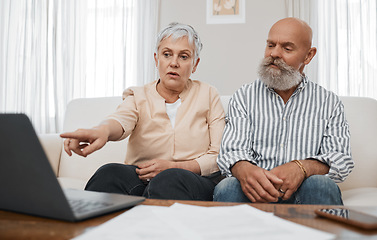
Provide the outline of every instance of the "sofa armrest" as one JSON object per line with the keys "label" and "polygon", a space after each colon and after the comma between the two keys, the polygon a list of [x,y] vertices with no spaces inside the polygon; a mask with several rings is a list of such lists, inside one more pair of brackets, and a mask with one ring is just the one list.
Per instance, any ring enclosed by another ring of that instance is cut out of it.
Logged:
{"label": "sofa armrest", "polygon": [[60,161],[62,148],[62,143],[63,141],[59,134],[39,134],[38,136],[41,144],[52,167],[55,174],[57,176],[59,168]]}

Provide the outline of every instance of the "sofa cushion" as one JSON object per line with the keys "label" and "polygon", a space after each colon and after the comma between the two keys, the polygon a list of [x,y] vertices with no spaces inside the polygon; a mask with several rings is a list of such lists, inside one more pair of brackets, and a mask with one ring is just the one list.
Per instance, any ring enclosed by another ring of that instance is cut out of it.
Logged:
{"label": "sofa cushion", "polygon": [[73,178],[65,177],[60,177],[59,176],[58,181],[62,188],[67,189],[84,189],[86,185],[87,181],[85,180]]}
{"label": "sofa cushion", "polygon": [[38,136],[41,144],[48,159],[55,174],[57,176],[58,172],[60,161],[61,156],[62,144],[63,141],[58,134],[39,134]]}
{"label": "sofa cushion", "polygon": [[[61,156],[61,159],[59,167],[58,178],[64,179],[69,178],[87,181],[100,166],[110,162],[116,162],[123,163],[126,155],[127,139],[119,142],[108,142],[102,149],[91,154],[85,158],[74,154],[70,157],[63,149]],[[90,128],[97,125],[107,116],[114,112],[119,104],[123,101],[120,96],[118,97],[90,98],[73,99],[68,105],[66,110],[64,123],[63,132],[67,132],[74,131],[79,128]]]}
{"label": "sofa cushion", "polygon": [[377,202],[377,188],[372,187],[370,188],[359,188],[347,190],[342,191],[342,196],[344,205],[347,206],[376,206]]}
{"label": "sofa cushion", "polygon": [[340,97],[345,107],[345,114],[350,126],[351,142],[351,151],[352,157],[355,163],[355,167],[344,183],[339,184],[341,190],[345,190],[363,187],[377,187],[377,136],[377,100],[363,97]]}

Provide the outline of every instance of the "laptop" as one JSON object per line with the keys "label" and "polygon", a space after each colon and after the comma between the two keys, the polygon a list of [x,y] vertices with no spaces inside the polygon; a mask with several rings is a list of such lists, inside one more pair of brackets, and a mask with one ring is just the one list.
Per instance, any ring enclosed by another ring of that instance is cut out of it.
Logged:
{"label": "laptop", "polygon": [[24,114],[0,114],[0,209],[38,216],[68,221],[79,221],[123,209],[131,207],[145,200],[144,197],[105,193],[71,189],[62,189],[57,179],[42,147],[35,131],[28,117]]}

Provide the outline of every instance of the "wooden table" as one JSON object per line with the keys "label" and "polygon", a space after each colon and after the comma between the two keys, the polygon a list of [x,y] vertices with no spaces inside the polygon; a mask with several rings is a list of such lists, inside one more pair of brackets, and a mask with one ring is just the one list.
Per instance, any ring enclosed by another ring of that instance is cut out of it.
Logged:
{"label": "wooden table", "polygon": [[[40,240],[45,239],[53,240],[56,239],[70,239],[83,233],[91,228],[100,224],[124,212],[122,211],[95,218],[80,222],[74,223],[48,219],[31,216],[4,211],[0,211],[0,239],[36,239]],[[369,231],[361,230],[357,228],[318,217],[314,214],[314,210],[324,206],[312,205],[295,205],[273,204],[249,204],[252,206],[264,211],[273,212],[275,215],[291,221],[297,223],[337,235],[337,239],[377,239],[377,230],[373,231]],[[154,200],[148,199],[140,204],[147,205],[169,206],[176,202],[201,206],[226,206],[237,205],[237,203],[221,203],[215,202],[193,201]]]}

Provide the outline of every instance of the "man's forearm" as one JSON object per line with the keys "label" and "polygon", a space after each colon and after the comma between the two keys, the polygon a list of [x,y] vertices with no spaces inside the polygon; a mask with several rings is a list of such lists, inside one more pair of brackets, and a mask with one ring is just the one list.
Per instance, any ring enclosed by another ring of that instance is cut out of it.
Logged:
{"label": "man's forearm", "polygon": [[244,168],[250,165],[248,164],[252,164],[252,163],[246,160],[242,160],[237,162],[230,168],[230,170],[233,176],[237,178],[237,175],[238,177],[240,172],[242,169],[246,169]]}
{"label": "man's forearm", "polygon": [[324,175],[328,173],[329,171],[329,166],[326,164],[319,161],[315,159],[307,159],[305,160],[299,160],[303,167],[305,168],[307,176],[305,177],[309,177],[313,175]]}

